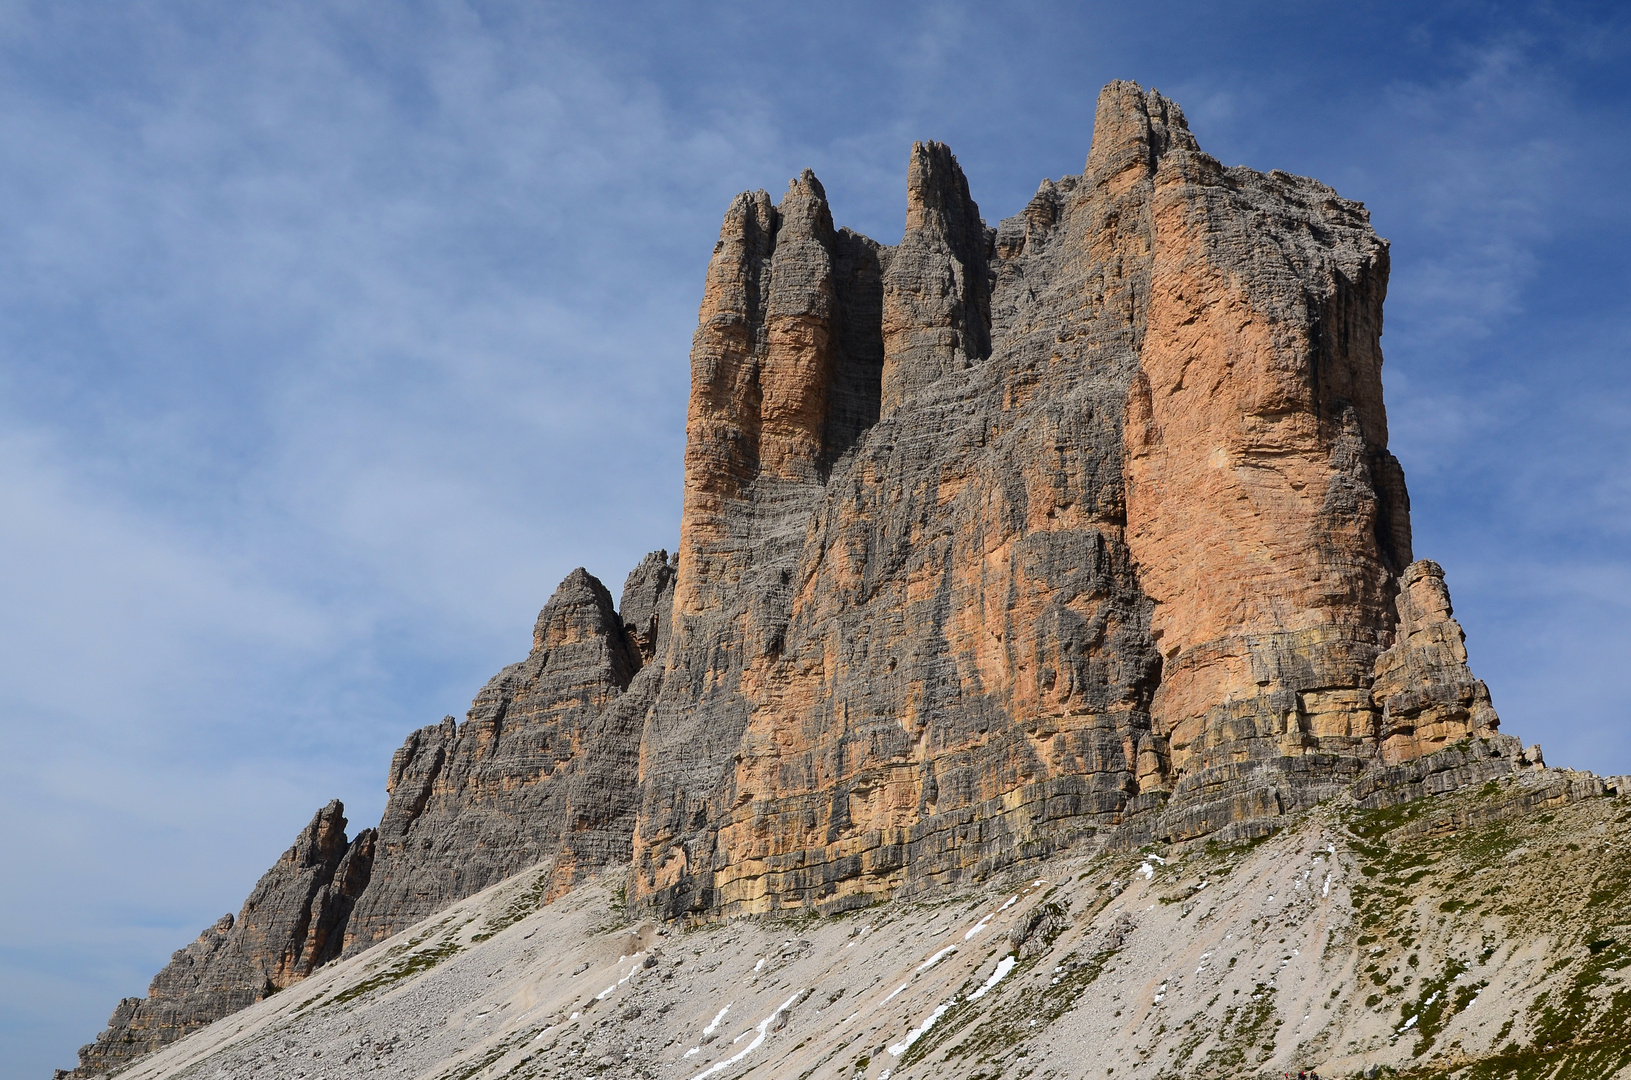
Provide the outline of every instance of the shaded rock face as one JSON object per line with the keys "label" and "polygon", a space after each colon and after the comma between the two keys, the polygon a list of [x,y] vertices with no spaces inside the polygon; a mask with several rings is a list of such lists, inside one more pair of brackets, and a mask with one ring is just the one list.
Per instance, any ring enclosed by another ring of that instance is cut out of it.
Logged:
{"label": "shaded rock face", "polygon": [[294,983],[339,954],[353,904],[370,879],[376,831],[366,828],[348,843],[343,806],[337,799],[318,812],[293,845],[257,883],[237,917],[225,915],[190,945],[176,953],[151,984],[147,997],[123,999],[97,1041],[79,1050],[80,1066],[58,1076],[89,1077],[105,1074]]}
{"label": "shaded rock face", "polygon": [[[617,811],[628,799],[639,732],[627,732],[628,723],[603,714],[623,696],[660,640],[662,608],[671,593],[672,572],[664,553],[654,553],[631,575],[621,616],[604,586],[581,567],[568,575],[539,614],[529,657],[502,670],[479,692],[462,725],[449,718],[413,733],[393,758],[387,784],[389,798],[380,825],[373,879],[356,906],[347,930],[346,951],[356,952],[458,899],[474,893],[538,861],[558,855],[568,837],[569,865],[561,868],[565,885],[587,866],[628,858],[627,842],[605,836],[606,825],[627,836]],[[592,775],[604,783],[583,784]]]}
{"label": "shaded rock face", "polygon": [[549,894],[558,894],[607,866],[624,865],[631,859],[641,732],[663,671],[646,663],[665,648],[676,573],[666,551],[650,553],[629,576],[617,610],[603,584],[581,568],[566,577],[537,618],[529,657],[500,671],[478,694],[463,725],[450,718],[412,733],[391,760],[387,807],[378,830],[366,829],[348,844],[341,802],[327,805],[252,892],[236,921],[228,914],[185,949],[154,979],[147,997],[124,999],[97,1041],[80,1051],[81,1066],[63,1076],[98,1077],[299,980],[329,960],[367,948],[424,917],[544,859],[554,858]]}

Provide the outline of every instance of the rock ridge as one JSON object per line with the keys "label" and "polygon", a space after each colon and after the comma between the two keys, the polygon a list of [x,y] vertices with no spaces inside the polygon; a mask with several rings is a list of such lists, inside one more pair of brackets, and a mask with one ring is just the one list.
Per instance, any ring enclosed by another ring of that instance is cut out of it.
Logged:
{"label": "rock ridge", "polygon": [[154,979],[145,998],[122,999],[99,1038],[79,1051],[79,1067],[56,1072],[57,1077],[87,1078],[106,1075],[159,1048],[284,989],[340,955],[346,926],[356,900],[368,883],[374,855],[375,829],[364,829],[348,843],[343,804],[336,799],[321,809],[274,866],[261,877],[236,918],[227,913],[189,946],[176,952]]}

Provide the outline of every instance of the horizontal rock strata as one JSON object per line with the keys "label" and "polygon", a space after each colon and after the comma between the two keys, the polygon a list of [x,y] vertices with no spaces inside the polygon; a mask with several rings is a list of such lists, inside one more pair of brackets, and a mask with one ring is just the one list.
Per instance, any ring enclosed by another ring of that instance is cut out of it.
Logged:
{"label": "horizontal rock strata", "polygon": [[[908,167],[906,230],[899,246],[875,248],[882,304],[839,303],[838,242],[818,182],[806,172],[776,209],[762,192],[737,198],[716,247],[696,340],[676,626],[665,685],[642,745],[643,807],[635,843],[635,891],[666,915],[869,903],[875,896],[969,879],[1092,838],[1132,842],[1260,835],[1384,761],[1401,763],[1498,724],[1424,581],[1442,581],[1412,559],[1407,490],[1387,443],[1379,342],[1389,258],[1363,207],[1306,178],[1225,167],[1201,152],[1176,104],[1127,82],[1104,89],[1084,174],[1045,182],[1022,213],[987,229],[954,156],[942,144],[915,144]],[[845,446],[817,442],[835,371],[871,372],[854,358],[878,356],[876,421]],[[771,395],[805,425],[799,460],[762,442]],[[776,334],[777,312],[799,310],[801,335]]]}

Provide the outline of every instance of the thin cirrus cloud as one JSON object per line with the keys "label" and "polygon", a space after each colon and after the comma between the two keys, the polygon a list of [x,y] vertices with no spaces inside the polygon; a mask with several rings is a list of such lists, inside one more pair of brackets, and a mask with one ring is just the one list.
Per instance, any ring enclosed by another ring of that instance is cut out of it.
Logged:
{"label": "thin cirrus cloud", "polygon": [[583,562],[615,589],[644,551],[676,543],[689,336],[719,216],[732,194],[815,168],[841,222],[890,243],[900,236],[908,142],[941,138],[957,151],[988,221],[1019,211],[1043,177],[1081,170],[1098,86],[1120,76],[1158,86],[1185,105],[1202,146],[1227,162],[1313,174],[1366,203],[1393,248],[1386,373],[1395,446],[1411,479],[1418,553],[1446,564],[1473,655],[1509,728],[1569,765],[1631,771],[1631,749],[1613,679],[1631,643],[1627,447],[1624,173],[1626,19],[1585,5],[1540,8],[1177,4],[1159,21],[1124,5],[574,5],[427,1],[388,5],[138,3],[116,10],[20,3],[0,8],[0,459],[0,711],[9,743],[0,810],[21,825],[0,840],[5,865],[32,868],[0,892],[0,1078],[43,1075],[95,1033],[120,995],[138,993],[168,955],[241,898],[319,804],[343,796],[355,827],[377,820],[388,755],[410,728],[462,710],[485,676],[526,649],[531,618],[563,574]]}

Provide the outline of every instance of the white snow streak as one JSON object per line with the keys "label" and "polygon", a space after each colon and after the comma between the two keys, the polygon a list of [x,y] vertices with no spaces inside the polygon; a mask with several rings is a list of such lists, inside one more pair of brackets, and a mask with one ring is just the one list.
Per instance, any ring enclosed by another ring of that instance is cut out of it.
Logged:
{"label": "white snow streak", "polygon": [[700,1080],[728,1068],[758,1048],[766,1039],[769,1028],[779,1016],[796,1002],[803,991],[798,991],[757,1025],[757,1034],[749,1044],[730,1058],[716,1063],[691,1079]]}
{"label": "white snow streak", "polygon": [[713,1034],[718,1028],[720,1024],[734,1003],[727,1003],[713,1018],[710,1022],[703,1030],[704,1036]]}
{"label": "white snow streak", "polygon": [[965,942],[969,941],[984,930],[993,918],[995,913],[985,915],[975,926],[974,926],[966,932],[963,939]]}
{"label": "white snow streak", "polygon": [[1009,954],[999,961],[994,972],[982,986],[970,994],[968,1000],[972,1001],[980,998],[992,989],[1013,970],[1017,960],[1015,954]]}
{"label": "white snow streak", "polygon": [[[631,967],[629,972],[618,979],[616,983],[597,994],[595,1000],[603,1000],[611,994],[620,986],[627,982],[641,967],[636,964]],[[642,951],[629,958],[620,957],[620,964],[623,959],[637,960],[644,956]]]}
{"label": "white snow streak", "polygon": [[900,1057],[920,1038],[952,1007],[956,999],[938,1005],[930,1015],[917,1027],[910,1030],[902,1042],[888,1047],[888,1052],[896,1057]]}
{"label": "white snow streak", "polygon": [[919,973],[933,966],[952,953],[957,951],[957,947],[954,945],[945,947],[936,953],[918,967],[914,973]]}

